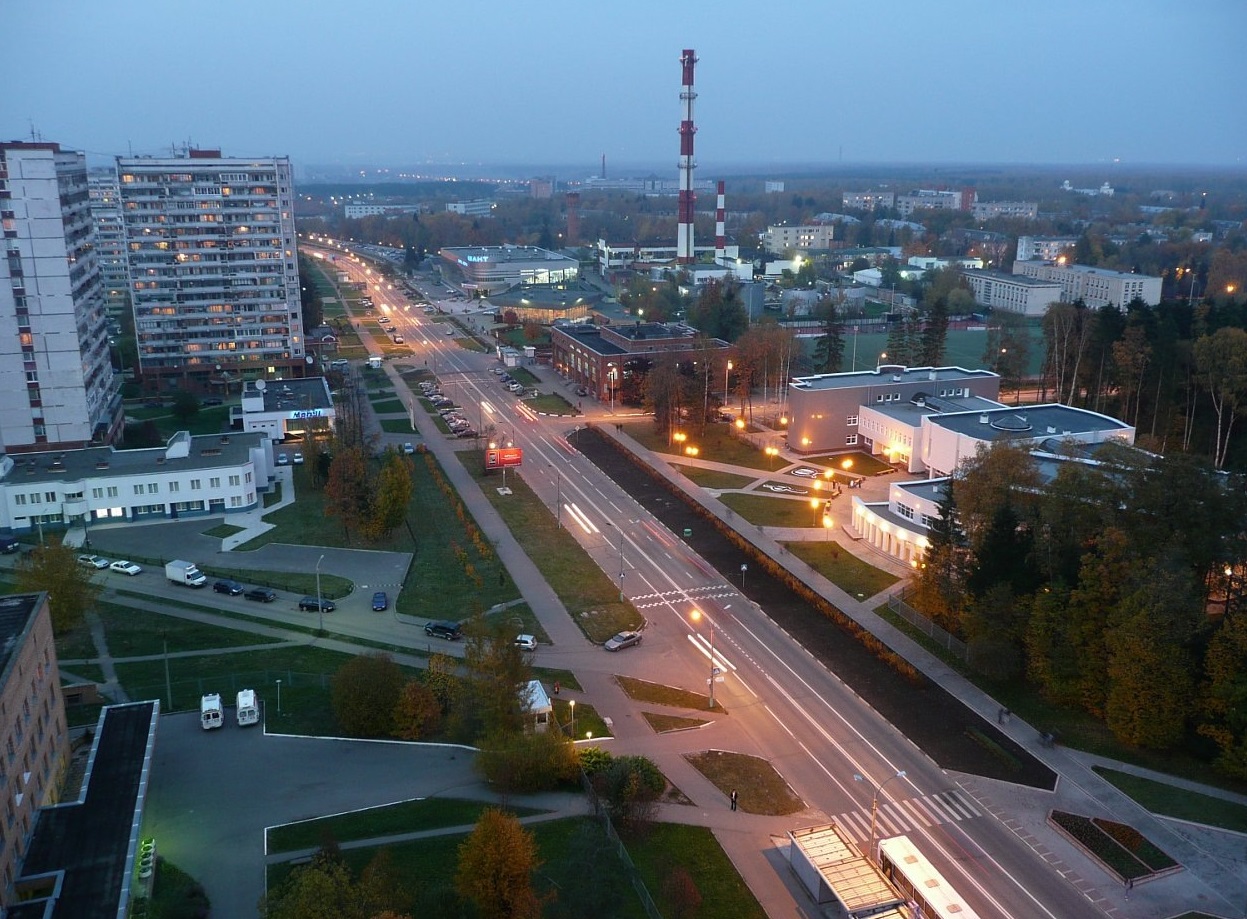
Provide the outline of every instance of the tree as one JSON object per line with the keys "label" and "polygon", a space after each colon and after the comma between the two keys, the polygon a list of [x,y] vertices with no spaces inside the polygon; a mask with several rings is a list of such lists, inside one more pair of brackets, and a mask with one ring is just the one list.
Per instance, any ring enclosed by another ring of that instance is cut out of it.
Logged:
{"label": "tree", "polygon": [[100,587],[92,578],[93,569],[89,569],[78,563],[73,549],[61,543],[39,545],[28,555],[21,558],[16,567],[17,591],[25,593],[47,592],[54,634],[59,636],[75,628],[83,622],[86,612],[94,606]]}
{"label": "tree", "polygon": [[816,341],[814,351],[814,372],[819,373],[836,373],[842,369],[845,347],[844,330],[840,319],[836,297],[824,296],[815,304],[814,315],[821,320],[821,334]]}
{"label": "tree", "polygon": [[[1122,338],[1111,345],[1119,391],[1121,395],[1120,414],[1123,419],[1132,418],[1131,423],[1137,426],[1143,376],[1151,356],[1152,349],[1147,342],[1145,330],[1138,324],[1128,326]],[[1132,417],[1130,410],[1132,399],[1134,403],[1134,412]]]}
{"label": "tree", "polygon": [[541,914],[542,904],[533,887],[532,874],[539,866],[536,843],[531,833],[523,829],[517,818],[491,806],[484,811],[468,838],[460,845],[455,887],[462,897],[474,904],[481,919],[537,919]]}
{"label": "tree", "polygon": [[985,350],[983,354],[983,363],[1001,376],[1001,391],[1019,387],[1029,361],[1029,338],[1024,317],[1020,314],[1001,310],[993,310],[988,326]]}
{"label": "tree", "polygon": [[385,737],[394,734],[394,718],[404,681],[401,670],[387,653],[375,652],[356,656],[344,664],[333,676],[331,687],[331,703],[336,721],[347,735],[359,737]]}
{"label": "tree", "polygon": [[407,741],[416,741],[436,733],[441,724],[442,714],[442,707],[433,691],[420,680],[409,680],[403,686],[396,704],[393,718],[395,736]]}
{"label": "tree", "polygon": [[622,756],[614,758],[606,769],[596,775],[593,780],[594,789],[605,803],[612,818],[623,831],[642,832],[651,821],[656,803],[666,789],[666,781],[658,767],[648,758],[641,756]]}
{"label": "tree", "polygon": [[1215,468],[1223,468],[1235,419],[1247,409],[1247,332],[1240,328],[1224,327],[1209,336],[1202,336],[1195,342],[1194,354],[1199,377],[1212,402],[1217,421],[1213,457]]}
{"label": "tree", "polygon": [[1247,669],[1242,665],[1247,658],[1247,615],[1240,613],[1223,617],[1220,628],[1210,643],[1205,660],[1206,684],[1201,698],[1204,721],[1198,731],[1213,740],[1220,749],[1216,765],[1223,774],[1240,779],[1247,779]]}
{"label": "tree", "polygon": [[646,410],[653,412],[655,428],[658,433],[665,433],[669,436],[677,431],[691,401],[691,379],[680,372],[679,366],[675,362],[667,361],[657,364],[646,376],[644,389]]}
{"label": "tree", "polygon": [[340,519],[348,539],[353,531],[358,531],[366,518],[369,504],[370,490],[367,473],[367,463],[362,447],[357,446],[340,447],[332,459],[325,487],[325,512]]}
{"label": "tree", "polygon": [[526,718],[520,691],[532,678],[532,665],[524,653],[514,642],[514,634],[501,623],[491,627],[478,620],[469,624],[466,634],[463,662],[466,674],[462,684],[462,695],[456,710],[458,730],[476,737],[520,732],[524,726]]}
{"label": "tree", "polygon": [[558,730],[551,729],[546,731],[494,732],[480,742],[476,766],[481,775],[499,792],[526,794],[552,790],[575,779],[577,775],[577,759],[576,750],[571,740]]}
{"label": "tree", "polygon": [[368,514],[362,522],[362,529],[365,536],[374,541],[381,541],[404,522],[413,492],[410,462],[391,447],[386,450],[381,468],[370,488],[371,498]]}
{"label": "tree", "polygon": [[1042,320],[1045,349],[1044,371],[1045,385],[1050,382],[1058,402],[1073,405],[1077,395],[1081,369],[1095,325],[1096,313],[1089,311],[1080,301],[1075,303],[1054,303],[1049,306]]}
{"label": "tree", "polygon": [[200,407],[200,400],[195,393],[185,390],[178,390],[173,397],[171,412],[178,421],[187,422],[198,414]]}
{"label": "tree", "polygon": [[388,851],[383,849],[365,869],[362,881],[356,882],[340,853],[334,848],[319,850],[308,864],[295,867],[286,879],[260,900],[259,912],[266,919],[373,919],[386,912],[396,916],[399,907],[407,898],[390,863]]}
{"label": "tree", "polygon": [[918,346],[917,363],[922,366],[935,367],[942,365],[949,324],[949,308],[946,302],[939,302],[932,306],[925,319],[920,336]]}

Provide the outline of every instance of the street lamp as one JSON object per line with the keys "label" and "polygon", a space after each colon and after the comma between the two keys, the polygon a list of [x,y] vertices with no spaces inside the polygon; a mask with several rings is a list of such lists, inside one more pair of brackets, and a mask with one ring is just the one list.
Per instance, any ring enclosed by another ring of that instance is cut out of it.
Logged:
{"label": "street lamp", "polygon": [[710,637],[709,641],[710,653],[710,672],[708,681],[709,693],[709,701],[708,706],[711,710],[715,707],[714,686],[716,671],[714,647],[714,629],[713,622],[698,609],[694,609],[691,614],[691,618],[696,622],[704,618],[708,626]]}
{"label": "street lamp", "polygon": [[821,505],[821,500],[817,497],[811,497],[809,500],[810,507],[814,514],[814,526],[818,526],[818,512]]}
{"label": "street lamp", "polygon": [[741,584],[742,591],[745,585],[745,576],[748,569],[748,565],[744,563],[740,564]]}
{"label": "street lamp", "polygon": [[[906,777],[907,772],[901,769],[891,776],[875,789],[872,797],[871,814],[871,829],[869,857],[878,864],[878,860],[875,854],[875,844],[877,836],[877,818],[879,797],[883,790],[893,780]],[[860,774],[854,774],[855,781],[870,783],[869,780]]]}
{"label": "street lamp", "polygon": [[764,449],[766,454],[770,459],[770,468],[773,472],[774,466],[774,460],[780,450],[774,446],[768,446]]}
{"label": "street lamp", "polygon": [[725,368],[724,404],[726,406],[728,401],[729,387],[729,373],[734,367],[733,361],[729,359],[726,363]]}
{"label": "street lamp", "polygon": [[277,678],[276,682],[277,688],[277,694],[278,714],[280,715],[282,710],[281,705],[281,686],[282,680]]}
{"label": "street lamp", "polygon": [[323,633],[323,605],[321,589],[320,570],[320,566],[325,556],[321,554],[315,567],[316,580],[317,602],[318,616],[319,624],[318,631]]}
{"label": "street lamp", "polygon": [[575,724],[574,720],[575,706],[576,703],[574,699],[569,701],[570,707],[570,714],[571,736],[574,742],[575,736]]}

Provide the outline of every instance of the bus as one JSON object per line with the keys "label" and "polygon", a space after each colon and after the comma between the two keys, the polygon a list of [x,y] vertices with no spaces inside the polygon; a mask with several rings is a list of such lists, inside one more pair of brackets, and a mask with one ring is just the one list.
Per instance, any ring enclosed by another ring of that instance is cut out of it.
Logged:
{"label": "bus", "polygon": [[898,891],[910,901],[924,919],[978,919],[978,914],[967,905],[956,891],[930,863],[905,835],[879,841],[879,861],[881,870]]}

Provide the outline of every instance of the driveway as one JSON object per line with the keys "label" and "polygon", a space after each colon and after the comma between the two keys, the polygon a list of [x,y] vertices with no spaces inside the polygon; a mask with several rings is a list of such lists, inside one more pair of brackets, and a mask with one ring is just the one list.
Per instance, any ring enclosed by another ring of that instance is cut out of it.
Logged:
{"label": "driveway", "polygon": [[155,836],[158,851],[203,884],[211,901],[213,916],[254,917],[264,886],[264,827],[419,797],[442,795],[493,800],[471,770],[473,752],[459,747],[266,736],[259,727],[243,729],[234,726],[232,709],[227,709],[226,727],[208,733],[201,730],[197,712],[161,717],[143,823],[143,836]]}

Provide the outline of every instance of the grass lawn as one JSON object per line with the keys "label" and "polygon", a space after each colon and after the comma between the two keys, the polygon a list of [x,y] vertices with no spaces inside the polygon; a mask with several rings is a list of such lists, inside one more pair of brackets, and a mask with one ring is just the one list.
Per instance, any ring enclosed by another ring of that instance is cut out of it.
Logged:
{"label": "grass lawn", "polygon": [[685,754],[685,759],[714,784],[727,797],[733,789],[739,792],[739,809],[748,813],[777,816],[795,813],[803,809],[805,805],[767,760],[743,754],[712,750],[699,753]]}
{"label": "grass lawn", "polygon": [[245,529],[231,524],[222,523],[204,531],[202,535],[223,539],[242,531]]}
{"label": "grass lawn", "polygon": [[687,825],[661,823],[653,826],[643,842],[628,844],[628,851],[663,916],[679,916],[676,905],[668,901],[663,890],[666,880],[676,868],[687,870],[702,897],[701,907],[695,915],[706,917],[731,917],[735,919],[765,919],[766,913],[751,892],[709,829]]}
{"label": "grass lawn", "polygon": [[653,452],[682,455],[685,447],[696,446],[699,450],[699,459],[758,469],[767,469],[771,464],[770,457],[750,443],[734,435],[732,426],[725,424],[707,424],[703,432],[688,431],[688,437],[684,444],[669,444],[667,435],[656,433],[653,421],[648,419],[643,421],[623,424],[624,432]]}
{"label": "grass lawn", "polygon": [[532,387],[540,384],[541,380],[530,371],[523,367],[508,368],[507,373],[514,379],[526,386]]}
{"label": "grass lawn", "polygon": [[817,514],[818,525],[821,529],[821,501],[818,510],[811,509],[807,499],[789,499],[751,494],[728,493],[720,496],[719,500],[749,522],[764,526],[789,527],[814,527]]}
{"label": "grass lawn", "polygon": [[717,470],[675,465],[677,470],[696,484],[705,488],[718,489],[734,489],[743,488],[752,482],[753,478]]}
{"label": "grass lawn", "polygon": [[66,683],[67,670],[76,678],[70,682],[87,681],[97,683],[104,683],[104,677],[102,666],[91,664],[76,664],[67,668],[63,665],[61,670],[62,684]]}
{"label": "grass lawn", "polygon": [[[629,697],[638,701],[681,708],[707,710],[709,705],[708,695],[692,691],[624,676],[617,675],[614,680]],[[715,712],[726,715],[726,710],[716,702]]]}
{"label": "grass lawn", "polygon": [[1247,835],[1247,806],[1114,770],[1094,766],[1094,771],[1153,813],[1201,824],[1218,827]]}
{"label": "grass lawn", "polygon": [[788,542],[784,544],[792,554],[806,562],[846,592],[861,599],[871,597],[896,583],[899,578],[858,558],[834,542]]}
{"label": "grass lawn", "polygon": [[577,411],[565,398],[558,394],[541,394],[524,400],[524,404],[535,411],[551,415],[574,415]]}
{"label": "grass lawn", "polygon": [[155,879],[148,915],[156,919],[194,919],[208,914],[209,902],[201,884],[163,857],[157,857]]}
{"label": "grass lawn", "polygon": [[402,412],[406,414],[408,410],[407,406],[400,399],[392,398],[372,402],[372,408],[377,414],[396,413]]}
{"label": "grass lawn", "polygon": [[[272,639],[250,633],[163,615],[146,610],[129,608],[117,603],[101,602],[96,604],[97,614],[104,627],[109,653],[116,658],[162,654],[166,640],[172,651],[188,651],[222,647],[234,647],[269,643]],[[90,637],[88,624],[84,624],[56,638],[57,657],[67,660],[96,658],[98,653]],[[79,673],[82,668],[73,668]]]}
{"label": "grass lawn", "polygon": [[856,452],[849,454],[837,454],[833,456],[821,456],[801,460],[801,462],[811,465],[838,470],[845,470],[844,462],[849,461],[852,465],[847,469],[850,473],[869,476],[877,475],[891,471],[893,467],[875,457],[865,453]]}
{"label": "grass lawn", "polygon": [[215,434],[228,429],[230,407],[225,405],[200,409],[195,415],[185,420],[179,419],[170,414],[153,419],[160,436],[166,440],[178,431],[187,430],[192,435]]}
{"label": "grass lawn", "polygon": [[454,342],[462,349],[484,354],[489,348],[474,338],[463,335],[455,337]]}
{"label": "grass lawn", "polygon": [[575,716],[574,733],[571,729],[571,708],[570,701],[554,697],[552,701],[555,719],[559,724],[569,726],[568,734],[577,740],[614,736],[609,728],[591,704],[584,702],[578,703],[575,707]]}
{"label": "grass lawn", "polygon": [[495,490],[502,480],[494,475],[486,479],[481,450],[459,452],[458,457],[482,487],[483,492],[524,547],[526,552],[590,640],[602,642],[621,630],[639,628],[644,619],[629,602],[619,600],[619,589],[567,532],[558,526],[550,510],[532,491],[519,474],[507,477],[512,494],[503,497]]}
{"label": "grass lawn", "polygon": [[690,718],[655,712],[641,712],[642,715],[653,730],[657,733],[662,733],[699,727],[710,722],[705,720]]}
{"label": "grass lawn", "polygon": [[[297,822],[269,829],[267,836],[267,849],[270,854],[319,847],[328,837],[339,843],[384,836],[423,831],[441,828],[475,824],[489,802],[452,798],[427,798],[410,800],[340,815]],[[545,812],[530,808],[513,808],[518,817]]]}
{"label": "grass lawn", "polygon": [[[413,427],[409,418],[386,419],[379,419],[379,425],[383,431],[387,433],[404,434],[411,434],[415,433]],[[436,418],[434,423],[440,423],[438,427],[444,427],[445,425],[440,418]],[[444,433],[448,433],[448,427]]]}

